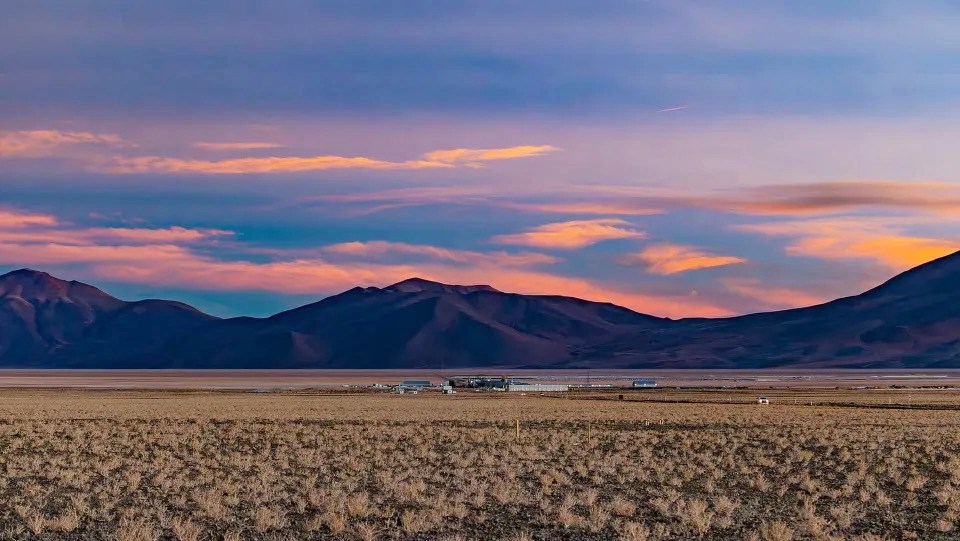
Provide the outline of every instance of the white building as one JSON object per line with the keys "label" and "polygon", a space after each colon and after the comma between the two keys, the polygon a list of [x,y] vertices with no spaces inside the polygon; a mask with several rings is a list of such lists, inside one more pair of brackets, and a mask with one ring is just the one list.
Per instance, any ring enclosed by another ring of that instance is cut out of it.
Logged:
{"label": "white building", "polygon": [[510,383],[506,385],[506,390],[514,392],[518,391],[525,392],[564,392],[569,390],[569,386],[564,384],[538,384],[516,383]]}

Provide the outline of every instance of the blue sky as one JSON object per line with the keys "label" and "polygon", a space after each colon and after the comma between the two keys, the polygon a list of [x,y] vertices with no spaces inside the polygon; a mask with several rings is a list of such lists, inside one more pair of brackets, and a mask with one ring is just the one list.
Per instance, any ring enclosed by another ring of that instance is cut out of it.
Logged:
{"label": "blue sky", "polygon": [[948,2],[800,2],[638,0],[617,2],[163,2],[10,2],[0,31],[0,270],[28,266],[97,284],[122,297],[170,296],[220,315],[263,315],[358,285],[384,285],[415,275],[450,282],[484,282],[509,291],[566,294],[613,302],[662,316],[722,315],[796,306],[857,292],[905,269],[960,248],[958,166],[960,71],[960,8]]}

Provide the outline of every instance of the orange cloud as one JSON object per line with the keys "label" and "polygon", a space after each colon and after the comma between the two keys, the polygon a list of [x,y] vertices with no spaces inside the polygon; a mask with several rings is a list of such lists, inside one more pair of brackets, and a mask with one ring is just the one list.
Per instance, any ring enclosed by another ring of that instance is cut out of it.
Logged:
{"label": "orange cloud", "polygon": [[876,260],[895,270],[905,270],[950,254],[960,250],[960,242],[933,238],[895,235],[887,236],[868,236],[860,238],[814,237],[801,239],[788,247],[787,252],[792,255],[800,255],[831,259],[868,258]]}
{"label": "orange cloud", "polygon": [[103,166],[106,171],[114,173],[186,173],[209,174],[235,174],[297,172],[340,169],[402,170],[451,168],[461,165],[475,166],[478,162],[537,156],[554,147],[544,146],[540,147],[522,146],[497,149],[485,149],[479,150],[463,149],[428,152],[421,159],[402,161],[388,161],[359,156],[353,157],[326,155],[307,157],[253,157],[219,160],[188,159],[158,156],[115,157]]}
{"label": "orange cloud", "polygon": [[625,264],[642,264],[646,266],[648,272],[655,274],[668,275],[694,270],[743,263],[747,260],[737,257],[715,255],[694,247],[663,243],[649,246],[639,253],[629,255],[622,258],[621,262]]}
{"label": "orange cloud", "polygon": [[264,149],[279,148],[283,146],[279,144],[270,142],[196,142],[193,146],[199,149],[213,151],[228,151],[247,150]]}
{"label": "orange cloud", "polygon": [[64,147],[94,144],[105,144],[116,145],[121,143],[121,139],[117,136],[112,134],[100,134],[88,132],[69,132],[54,130],[22,130],[20,131],[0,131],[0,158],[32,158],[52,155]]}
{"label": "orange cloud", "polygon": [[960,250],[960,241],[903,234],[902,228],[918,220],[882,217],[878,218],[861,217],[854,218],[790,221],[740,225],[734,229],[772,236],[795,237],[794,241],[787,245],[785,250],[787,254],[828,259],[873,259],[896,271],[904,270]]}
{"label": "orange cloud", "polygon": [[434,162],[453,164],[460,163],[475,167],[482,166],[481,162],[510,159],[534,157],[559,150],[558,148],[548,145],[531,146],[527,145],[504,148],[486,149],[468,149],[464,148],[432,151],[423,155],[423,159]]}
{"label": "orange cloud", "polygon": [[596,219],[551,223],[536,227],[522,233],[499,235],[492,238],[492,242],[500,244],[531,246],[543,248],[572,249],[581,248],[607,240],[631,238],[643,238],[645,233],[622,226],[631,225],[622,219]]}

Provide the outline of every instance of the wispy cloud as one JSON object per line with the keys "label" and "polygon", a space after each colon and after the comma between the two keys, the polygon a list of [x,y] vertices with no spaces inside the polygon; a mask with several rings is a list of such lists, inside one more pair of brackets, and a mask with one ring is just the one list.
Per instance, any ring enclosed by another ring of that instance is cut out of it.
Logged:
{"label": "wispy cloud", "polygon": [[638,186],[571,186],[560,192],[555,189],[528,190],[523,187],[496,190],[489,187],[462,186],[428,187],[318,196],[311,199],[314,203],[325,202],[350,203],[373,212],[392,208],[439,204],[467,204],[505,208],[534,213],[582,215],[636,216],[666,213],[681,209],[699,209],[735,214],[766,216],[823,216],[847,213],[867,209],[883,209],[946,213],[960,210],[960,183],[922,181],[861,180],[757,186],[710,192],[699,195],[669,189]]}
{"label": "wispy cloud", "polygon": [[75,147],[81,145],[118,145],[122,142],[119,136],[111,134],[105,134],[77,131],[79,132],[51,130],[23,130],[19,131],[0,131],[0,158],[35,158],[53,155],[66,147]]}
{"label": "wispy cloud", "polygon": [[544,254],[526,252],[520,253],[509,253],[501,251],[491,252],[484,252],[454,249],[435,246],[383,241],[356,241],[325,246],[322,251],[327,254],[349,256],[355,258],[374,258],[399,255],[407,255],[437,260],[468,264],[488,264],[518,267],[557,263],[558,258]]}
{"label": "wispy cloud", "polygon": [[662,209],[634,205],[628,202],[601,201],[590,201],[578,202],[574,201],[564,202],[528,202],[490,201],[492,205],[529,212],[544,213],[594,215],[618,215],[633,216],[652,215],[664,213]]}
{"label": "wispy cloud", "polygon": [[678,106],[661,109],[656,112],[661,113],[667,113],[679,111],[684,110],[689,108],[689,106],[685,105],[681,105],[683,106]]}
{"label": "wispy cloud", "polygon": [[51,226],[55,225],[59,222],[56,217],[50,215],[26,212],[15,209],[6,209],[0,208],[0,228],[5,229],[18,229],[33,226]]}
{"label": "wispy cloud", "polygon": [[249,150],[264,149],[281,148],[283,145],[271,142],[196,142],[193,146],[201,150],[218,151],[232,151]]}
{"label": "wispy cloud", "polygon": [[949,182],[881,180],[843,180],[841,181],[762,185],[723,190],[707,191],[698,195],[692,195],[687,191],[627,186],[589,186],[589,193],[583,193],[580,197],[597,199],[617,196],[621,204],[670,210],[682,208],[703,209],[739,214],[809,216],[836,214],[870,208],[898,209],[920,211],[949,211],[960,210],[960,184]]}
{"label": "wispy cloud", "polygon": [[630,223],[624,220],[608,218],[606,219],[567,221],[547,224],[533,228],[521,233],[498,235],[492,238],[492,242],[500,244],[517,245],[559,249],[574,249],[586,247],[607,240],[634,238],[642,238],[646,235],[640,231],[630,228]]}
{"label": "wispy cloud", "polygon": [[787,255],[812,257],[824,259],[865,259],[877,261],[894,270],[904,270],[960,250],[960,240],[912,235],[904,231],[906,226],[919,221],[914,219],[887,217],[856,217],[849,218],[797,220],[737,225],[733,229],[771,236],[786,237],[794,239],[784,248]]}
{"label": "wispy cloud", "polygon": [[354,205],[355,213],[370,214],[390,209],[441,204],[471,205],[509,209],[532,213],[577,215],[638,216],[661,214],[665,210],[647,205],[636,204],[629,200],[621,201],[605,196],[592,198],[588,195],[571,196],[549,192],[534,195],[524,194],[513,197],[508,193],[499,193],[490,187],[462,186],[438,186],[434,187],[419,187],[314,196],[291,200],[285,204],[292,206],[310,206],[330,203]]}
{"label": "wispy cloud", "polygon": [[85,247],[95,245],[105,246],[112,245],[128,246],[133,245],[186,244],[209,240],[231,237],[234,233],[226,230],[202,228],[198,229],[175,226],[163,228],[129,227],[80,227],[63,221],[52,215],[26,212],[15,209],[0,209],[0,241],[36,244],[58,244]]}
{"label": "wispy cloud", "polygon": [[106,170],[112,173],[174,173],[227,174],[275,173],[284,172],[289,173],[337,169],[368,169],[379,170],[432,169],[453,167],[448,164],[418,160],[401,162],[394,162],[361,157],[348,157],[328,155],[309,157],[282,157],[244,158],[221,160],[207,160],[185,159],[156,156],[122,157],[116,158],[107,165]]}
{"label": "wispy cloud", "polygon": [[742,263],[747,260],[738,257],[717,255],[695,247],[662,243],[649,246],[637,253],[625,256],[620,259],[621,263],[630,265],[637,264],[645,266],[648,272],[661,275],[670,275],[695,270],[725,266]]}
{"label": "wispy cloud", "polygon": [[494,149],[469,149],[439,150],[426,153],[418,159],[399,161],[392,161],[360,156],[349,157],[334,155],[324,155],[305,157],[249,157],[219,160],[206,160],[159,156],[116,157],[106,163],[104,167],[107,172],[128,174],[143,173],[247,174],[254,173],[288,173],[340,169],[403,170],[430,169],[446,169],[462,166],[474,167],[488,161],[535,157],[556,149],[549,146],[519,146]]}
{"label": "wispy cloud", "polygon": [[559,150],[558,148],[548,145],[531,146],[527,145],[504,148],[484,149],[471,149],[463,148],[447,150],[440,150],[429,152],[423,155],[423,159],[428,161],[453,164],[460,163],[472,167],[481,167],[484,162],[511,159],[535,157]]}
{"label": "wispy cloud", "polygon": [[[804,215],[827,214],[867,207],[878,207],[923,210],[960,210],[960,185],[954,183],[921,181],[859,181],[848,181],[764,186],[746,190],[738,197],[726,199],[718,198],[711,203],[714,207],[745,213],[768,214],[793,214]],[[706,199],[707,206],[711,205],[710,200]]]}

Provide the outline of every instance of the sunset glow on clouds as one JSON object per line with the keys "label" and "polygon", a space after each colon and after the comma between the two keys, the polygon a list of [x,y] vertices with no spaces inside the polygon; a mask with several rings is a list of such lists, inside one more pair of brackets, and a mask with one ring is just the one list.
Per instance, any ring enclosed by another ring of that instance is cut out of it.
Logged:
{"label": "sunset glow on clouds", "polygon": [[214,151],[236,151],[251,150],[281,148],[282,145],[270,142],[197,142],[192,145],[198,149]]}
{"label": "sunset glow on clouds", "polygon": [[583,248],[607,240],[637,238],[643,238],[645,234],[630,227],[630,223],[620,219],[594,219],[552,223],[535,227],[521,233],[498,235],[492,238],[492,242],[499,244],[528,246],[544,248],[569,249]]}
{"label": "sunset glow on clouds", "polygon": [[0,131],[0,158],[38,158],[47,156],[72,147],[87,145],[116,145],[122,142],[117,135],[86,132],[61,131],[46,129],[35,129],[33,130],[7,131]]}
{"label": "sunset glow on clouds", "polygon": [[817,219],[802,221],[786,221],[736,226],[739,230],[790,238],[789,243],[785,247],[785,252],[790,255],[813,257],[825,259],[863,259],[872,260],[895,271],[902,271],[960,250],[960,240],[941,239],[903,234],[904,221],[893,218],[842,218],[838,219]]}
{"label": "sunset glow on clouds", "polygon": [[103,286],[122,296],[176,298],[221,315],[265,315],[359,285],[384,285],[414,276],[454,283],[486,283],[505,291],[563,294],[613,302],[656,315],[720,315],[793,307],[860,292],[904,269],[960,249],[960,80],[950,77],[960,48],[954,36],[960,8],[949,3],[733,2],[527,2],[510,6],[508,24],[498,3],[472,3],[305,3],[280,0],[265,11],[215,0],[202,10],[178,0],[151,6],[110,0],[96,6],[28,2],[10,6],[0,25],[0,119],[0,271],[29,266]]}
{"label": "sunset glow on clouds", "polygon": [[[390,161],[358,156],[352,157],[329,155],[306,157],[273,157],[239,158],[219,160],[205,160],[152,156],[119,157],[112,160],[105,168],[107,172],[128,174],[145,173],[245,174],[250,173],[291,173],[340,169],[404,170],[450,168],[460,166],[476,167],[487,161],[535,157],[556,149],[548,146],[520,146],[507,148],[478,150],[468,149],[444,150],[428,152],[419,159],[403,161]],[[203,149],[244,149],[235,144],[225,147],[221,144],[213,147],[207,142]]]}
{"label": "sunset glow on clouds", "polygon": [[[94,279],[210,290],[233,291],[251,290],[288,294],[330,294],[358,285],[387,285],[414,276],[445,282],[486,283],[505,290],[534,294],[563,294],[619,304],[675,317],[693,313],[703,316],[729,315],[728,310],[704,300],[677,296],[622,290],[587,279],[567,277],[531,268],[556,263],[558,259],[544,254],[495,252],[485,253],[380,241],[344,243],[320,247],[319,252],[341,257],[334,261],[315,256],[311,258],[296,257],[265,261],[215,259],[192,248],[192,244],[233,234],[226,231],[204,231],[175,227],[160,229],[138,228],[83,228],[64,223],[52,217],[43,222],[36,221],[37,215],[22,214],[23,219],[0,227],[0,264],[20,264],[38,266],[68,266]],[[375,260],[388,253],[418,256],[417,263],[390,263]],[[22,230],[25,224],[39,226],[28,232]],[[17,211],[6,210],[8,216],[17,217]]]}
{"label": "sunset glow on clouds", "polygon": [[620,259],[623,264],[642,264],[653,274],[669,275],[693,270],[704,269],[736,264],[746,262],[740,257],[715,255],[694,247],[668,244],[654,244],[637,253],[627,255]]}

